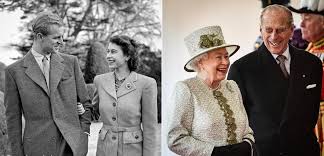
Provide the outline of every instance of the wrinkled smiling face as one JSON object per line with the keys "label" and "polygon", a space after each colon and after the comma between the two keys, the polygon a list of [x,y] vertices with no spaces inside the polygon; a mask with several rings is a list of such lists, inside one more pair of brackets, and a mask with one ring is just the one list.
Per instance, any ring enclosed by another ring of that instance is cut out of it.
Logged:
{"label": "wrinkled smiling face", "polygon": [[44,37],[41,39],[41,43],[42,51],[43,53],[48,54],[55,52],[59,52],[59,50],[63,43],[63,27],[61,27],[57,25],[52,25],[50,27],[48,35],[41,35]]}
{"label": "wrinkled smiling face", "polygon": [[200,60],[200,68],[206,72],[207,72],[208,76],[215,81],[220,81],[225,79],[227,74],[230,62],[229,60],[229,56],[227,51],[226,48],[220,48],[222,49],[217,49],[209,52],[207,53],[208,57]]}
{"label": "wrinkled smiling face", "polygon": [[274,54],[281,54],[287,49],[289,40],[292,37],[293,33],[293,26],[288,24],[288,17],[286,13],[282,11],[270,10],[269,10],[264,13],[263,18],[263,22],[262,20],[260,31],[261,31],[261,35],[263,39],[265,45],[270,52]]}

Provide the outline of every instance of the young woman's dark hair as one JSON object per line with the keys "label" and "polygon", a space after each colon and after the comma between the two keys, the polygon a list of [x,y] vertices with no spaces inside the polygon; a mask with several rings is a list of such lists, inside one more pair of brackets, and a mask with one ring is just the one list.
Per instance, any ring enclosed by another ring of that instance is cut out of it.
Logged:
{"label": "young woman's dark hair", "polygon": [[127,63],[130,70],[130,71],[134,71],[137,69],[138,63],[138,55],[137,51],[138,45],[135,40],[134,40],[127,36],[114,36],[109,40],[111,44],[112,43],[113,43],[121,47],[122,50],[124,55],[127,56],[131,57],[130,58]]}

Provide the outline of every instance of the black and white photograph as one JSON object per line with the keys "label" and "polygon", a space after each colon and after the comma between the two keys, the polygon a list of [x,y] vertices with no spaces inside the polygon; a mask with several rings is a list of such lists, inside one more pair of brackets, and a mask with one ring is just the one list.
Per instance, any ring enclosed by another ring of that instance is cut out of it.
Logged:
{"label": "black and white photograph", "polygon": [[0,18],[3,22],[0,26],[0,139],[0,156],[74,156],[157,156],[161,155],[160,149],[161,119],[161,59],[162,53],[161,0],[32,0],[20,1],[2,0],[0,4]]}

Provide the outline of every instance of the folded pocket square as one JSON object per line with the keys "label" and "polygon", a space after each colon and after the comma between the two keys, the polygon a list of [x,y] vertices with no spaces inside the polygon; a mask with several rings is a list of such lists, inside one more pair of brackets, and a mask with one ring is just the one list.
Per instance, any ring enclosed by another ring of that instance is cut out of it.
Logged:
{"label": "folded pocket square", "polygon": [[316,84],[309,84],[311,85],[307,85],[306,88],[307,89],[315,88],[316,86]]}

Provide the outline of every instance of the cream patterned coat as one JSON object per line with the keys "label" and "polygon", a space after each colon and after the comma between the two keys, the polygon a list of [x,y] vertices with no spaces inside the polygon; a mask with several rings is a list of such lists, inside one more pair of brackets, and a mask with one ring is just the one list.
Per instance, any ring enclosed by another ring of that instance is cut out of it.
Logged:
{"label": "cream patterned coat", "polygon": [[[190,156],[188,155],[197,156],[210,156],[215,146],[223,146],[228,145],[227,141],[227,133],[225,119],[216,99],[214,97],[212,91],[201,79],[195,77],[183,81],[177,82],[173,95],[172,103],[175,107],[168,135],[168,145],[170,150],[180,155]],[[241,143],[245,137],[253,141],[254,141],[253,132],[248,123],[248,119],[242,102],[242,98],[238,86],[234,81],[228,80],[222,80],[219,89],[227,100],[227,103],[233,112],[233,116],[237,127],[235,131],[237,141]]]}

